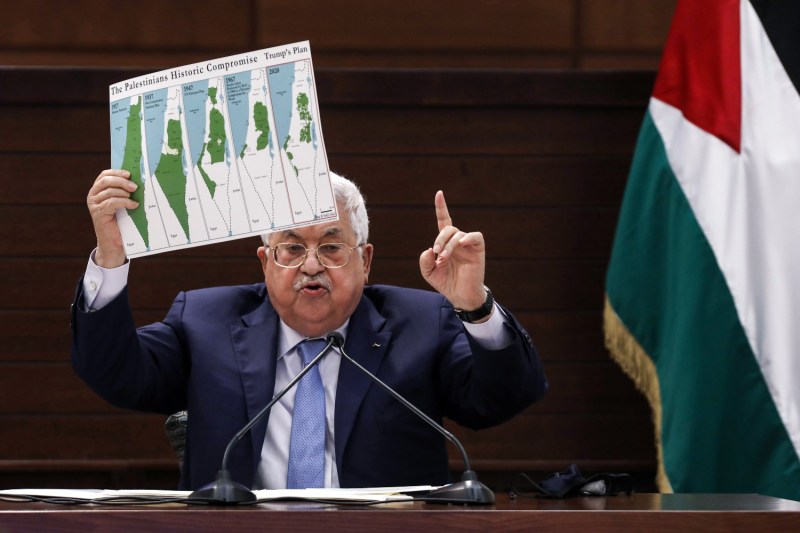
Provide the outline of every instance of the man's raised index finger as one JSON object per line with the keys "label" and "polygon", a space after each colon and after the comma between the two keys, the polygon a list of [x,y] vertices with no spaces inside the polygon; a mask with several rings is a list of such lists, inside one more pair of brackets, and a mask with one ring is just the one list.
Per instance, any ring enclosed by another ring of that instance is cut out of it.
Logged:
{"label": "man's raised index finger", "polygon": [[438,227],[440,231],[444,228],[452,225],[452,220],[450,217],[445,200],[443,192],[440,189],[435,196],[435,204]]}

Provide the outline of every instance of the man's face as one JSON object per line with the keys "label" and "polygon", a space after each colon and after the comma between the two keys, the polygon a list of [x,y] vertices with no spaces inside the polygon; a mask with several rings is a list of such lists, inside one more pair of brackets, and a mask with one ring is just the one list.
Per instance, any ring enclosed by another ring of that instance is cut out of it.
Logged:
{"label": "man's face", "polygon": [[355,235],[343,206],[338,204],[341,220],[333,222],[273,233],[269,238],[269,246],[273,247],[280,242],[299,243],[310,250],[301,267],[285,268],[276,264],[273,253],[266,247],[259,247],[257,254],[261,261],[267,289],[271,302],[284,322],[299,333],[309,337],[323,336],[341,326],[356,308],[368,277],[373,249],[371,244],[362,245],[362,255],[354,249],[347,265],[340,268],[327,268],[321,264],[312,249],[324,243],[342,242],[351,247],[358,245]]}

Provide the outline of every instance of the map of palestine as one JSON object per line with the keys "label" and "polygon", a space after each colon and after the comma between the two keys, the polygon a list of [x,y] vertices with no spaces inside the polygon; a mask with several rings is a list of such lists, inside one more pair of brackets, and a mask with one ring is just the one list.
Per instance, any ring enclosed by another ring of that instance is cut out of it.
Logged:
{"label": "map of palestine", "polygon": [[223,241],[337,219],[337,213],[321,129],[309,42],[301,42],[175,68],[110,85],[111,166],[127,170],[139,188],[131,197],[140,203],[136,209],[116,212],[127,254],[131,258],[160,252]]}

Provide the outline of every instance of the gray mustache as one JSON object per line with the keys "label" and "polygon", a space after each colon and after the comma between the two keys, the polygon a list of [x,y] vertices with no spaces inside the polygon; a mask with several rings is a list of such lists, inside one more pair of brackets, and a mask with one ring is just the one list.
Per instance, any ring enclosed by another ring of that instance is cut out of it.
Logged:
{"label": "gray mustache", "polygon": [[330,281],[322,274],[318,274],[313,276],[303,275],[294,282],[293,286],[294,290],[299,291],[304,287],[308,285],[319,285],[329,291],[332,289]]}

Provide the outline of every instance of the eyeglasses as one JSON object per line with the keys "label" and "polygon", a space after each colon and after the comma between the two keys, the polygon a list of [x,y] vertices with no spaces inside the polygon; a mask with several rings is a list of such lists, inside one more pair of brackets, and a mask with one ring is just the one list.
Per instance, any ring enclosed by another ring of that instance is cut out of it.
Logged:
{"label": "eyeglasses", "polygon": [[313,250],[320,264],[327,268],[335,269],[344,267],[348,264],[353,250],[361,246],[350,247],[344,243],[327,243],[321,244],[315,249],[310,249],[301,244],[295,243],[279,243],[270,248],[275,262],[279,266],[285,268],[296,268],[302,265],[306,259],[309,252]]}

